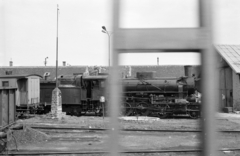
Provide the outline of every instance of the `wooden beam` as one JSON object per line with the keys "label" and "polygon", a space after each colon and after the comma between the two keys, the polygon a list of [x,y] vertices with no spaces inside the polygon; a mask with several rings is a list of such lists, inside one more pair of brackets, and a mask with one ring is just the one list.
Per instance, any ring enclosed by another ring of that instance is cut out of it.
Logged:
{"label": "wooden beam", "polygon": [[116,36],[116,46],[115,48],[119,50],[119,52],[123,53],[126,52],[177,52],[199,52],[199,49],[203,49],[205,44],[204,45],[203,39],[208,36],[204,34],[204,29],[200,28],[157,28],[155,29],[119,29],[114,33]]}

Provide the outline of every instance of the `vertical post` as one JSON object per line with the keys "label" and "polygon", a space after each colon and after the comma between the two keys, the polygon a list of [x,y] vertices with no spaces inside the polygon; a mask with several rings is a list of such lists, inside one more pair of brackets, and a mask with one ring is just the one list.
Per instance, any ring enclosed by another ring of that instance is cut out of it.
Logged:
{"label": "vertical post", "polygon": [[[112,63],[110,68],[110,72],[109,77],[110,75],[109,84],[109,97],[110,97],[108,105],[109,106],[110,120],[110,129],[109,136],[110,134],[109,141],[109,146],[110,155],[113,156],[118,156],[120,151],[119,140],[119,123],[118,118],[120,110],[122,91],[122,87],[121,89],[122,84],[120,78],[120,69],[118,59],[118,50],[114,47],[116,47],[116,43],[117,35],[113,36],[112,49]],[[116,34],[119,28],[119,15],[120,1],[118,0],[114,0],[116,1],[112,1],[113,18],[113,33]]]}
{"label": "vertical post", "polygon": [[104,109],[105,105],[104,107],[104,102],[102,102],[103,114],[103,120],[105,116],[105,107]]}
{"label": "vertical post", "polygon": [[58,87],[58,19],[59,9],[57,4],[57,27],[56,48],[56,87],[52,92],[51,110],[53,117],[55,117],[59,119],[61,118],[62,112],[62,101],[61,92],[59,88]]}
{"label": "vertical post", "polygon": [[110,43],[111,45],[110,40],[110,34],[107,32],[109,40],[109,67],[111,66],[110,62],[111,64],[110,59],[111,57],[110,52],[111,50]]}
{"label": "vertical post", "polygon": [[212,18],[211,19],[212,14],[211,9],[212,4],[212,0],[199,0],[199,12],[200,24],[199,24],[203,31],[204,31],[205,39],[204,43],[205,47],[201,52],[202,79],[201,77],[202,83],[201,85],[203,93],[202,91],[203,98],[202,103],[202,130],[203,128],[202,135],[202,149],[203,147],[202,155],[206,156],[210,156],[217,155],[216,128],[215,118],[217,105],[218,96],[217,95],[217,91],[218,79],[216,69],[217,71],[216,64],[217,66],[216,55],[216,51],[214,51],[212,43],[212,22],[211,24]]}
{"label": "vertical post", "polygon": [[58,7],[59,7],[57,3],[57,26],[56,40],[56,88],[58,88],[58,20],[59,8]]}
{"label": "vertical post", "polygon": [[103,115],[103,119],[104,119],[105,113],[105,105],[104,107],[105,103],[105,97],[103,96],[101,96],[99,102],[100,100],[100,102],[102,106]]}

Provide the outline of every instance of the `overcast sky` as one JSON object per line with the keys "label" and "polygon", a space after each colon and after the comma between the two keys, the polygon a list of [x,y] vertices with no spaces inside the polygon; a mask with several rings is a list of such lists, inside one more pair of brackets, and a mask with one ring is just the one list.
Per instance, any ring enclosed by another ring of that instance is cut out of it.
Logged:
{"label": "overcast sky", "polygon": [[[59,18],[59,65],[62,65],[62,61],[66,61],[70,65],[108,65],[108,39],[107,35],[101,32],[101,28],[104,24],[111,32],[111,0],[0,0],[0,66],[8,66],[10,60],[12,60],[14,66],[44,66],[44,58],[48,57],[48,61],[47,65],[55,66],[56,56],[56,44],[57,4],[59,4],[60,13]],[[120,22],[120,26],[126,28],[134,28],[180,27],[198,27],[197,17],[197,0],[122,0],[121,17]],[[215,0],[214,5],[214,44],[240,44],[240,0]],[[125,65],[157,65],[157,57],[159,57],[159,63],[165,65],[179,65],[200,64],[198,54],[179,54],[173,53],[169,54],[164,53],[144,54],[126,54],[122,56],[121,63]]]}

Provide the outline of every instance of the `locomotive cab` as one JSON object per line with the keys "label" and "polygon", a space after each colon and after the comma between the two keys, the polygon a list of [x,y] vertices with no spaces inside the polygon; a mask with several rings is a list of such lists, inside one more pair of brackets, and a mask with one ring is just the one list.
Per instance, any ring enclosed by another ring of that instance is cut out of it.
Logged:
{"label": "locomotive cab", "polygon": [[86,112],[91,112],[100,113],[102,109],[102,105],[100,103],[99,99],[103,96],[105,96],[105,85],[107,77],[106,75],[97,75],[93,76],[83,76],[81,79],[81,86],[82,90],[81,95],[83,110],[86,114]]}

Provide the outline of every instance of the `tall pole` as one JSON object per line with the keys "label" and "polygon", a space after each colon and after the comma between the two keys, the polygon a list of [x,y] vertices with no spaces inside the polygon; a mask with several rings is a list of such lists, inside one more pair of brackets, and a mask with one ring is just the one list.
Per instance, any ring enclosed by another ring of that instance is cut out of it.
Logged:
{"label": "tall pole", "polygon": [[58,3],[57,5],[57,27],[56,40],[56,88],[58,88],[58,16],[59,12]]}
{"label": "tall pole", "polygon": [[102,26],[102,32],[107,34],[108,36],[109,44],[108,42],[109,46],[108,44],[109,50],[109,59],[108,64],[110,68],[111,62],[110,63],[111,58],[111,54],[110,56],[111,49],[110,44],[111,46],[110,41],[111,43],[110,39],[111,33],[110,35],[109,30],[108,32],[105,26]]}
{"label": "tall pole", "polygon": [[110,60],[111,56],[110,55],[110,35],[107,31],[107,34],[109,38],[109,68],[110,66]]}

